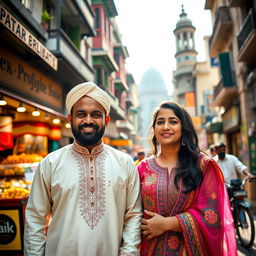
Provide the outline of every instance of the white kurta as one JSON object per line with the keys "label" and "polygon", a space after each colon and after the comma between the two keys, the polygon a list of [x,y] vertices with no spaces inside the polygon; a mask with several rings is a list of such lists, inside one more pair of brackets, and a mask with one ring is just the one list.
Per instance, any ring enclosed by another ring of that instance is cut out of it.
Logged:
{"label": "white kurta", "polygon": [[247,167],[236,157],[234,155],[226,154],[224,159],[222,160],[219,159],[218,155],[212,158],[217,162],[224,176],[224,179],[227,184],[231,184],[230,183],[232,179],[237,179],[238,177],[237,172],[241,174],[242,174],[245,169],[247,169]]}
{"label": "white kurta", "polygon": [[[138,247],[140,242],[140,226],[141,210],[139,177],[134,163],[130,156],[107,145],[102,144],[94,148],[90,155],[87,149],[75,143],[51,153],[41,161],[35,175],[26,210],[26,220],[24,238],[25,256],[104,256],[127,255],[139,255]],[[45,229],[48,225],[48,233],[45,237]]]}

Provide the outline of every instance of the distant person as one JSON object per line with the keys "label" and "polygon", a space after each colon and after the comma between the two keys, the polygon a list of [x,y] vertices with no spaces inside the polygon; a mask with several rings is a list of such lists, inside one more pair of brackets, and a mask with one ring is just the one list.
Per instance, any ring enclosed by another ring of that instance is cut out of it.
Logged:
{"label": "distant person", "polygon": [[165,102],[160,104],[153,114],[151,129],[152,133],[150,140],[152,147],[152,156],[148,157],[139,163],[138,170],[140,175],[141,191],[144,213],[141,227],[142,231],[141,256],[174,255],[178,256],[187,255],[196,256],[200,255],[209,256],[233,256],[237,255],[237,251],[235,233],[233,219],[222,173],[215,161],[205,155],[203,155],[198,146],[198,138],[191,118],[186,110],[181,106],[175,103],[169,102]]}
{"label": "distant person", "polygon": [[253,177],[253,176],[248,170],[248,169],[236,156],[229,154],[226,153],[226,145],[223,143],[218,143],[215,148],[217,155],[212,158],[216,161],[223,173],[225,181],[229,185],[232,179],[237,179],[238,177],[238,173],[243,174],[248,177]]}
{"label": "distant person", "polygon": [[[35,174],[30,196],[26,208],[26,219],[24,239],[25,256],[114,256],[139,255],[141,208],[139,176],[132,158],[127,154],[117,150],[103,143],[102,139],[106,128],[110,120],[110,101],[107,94],[92,82],[76,85],[68,94],[66,100],[66,105],[68,112],[68,116],[75,142],[51,153],[41,161]],[[48,230],[46,235],[46,227]]]}
{"label": "distant person", "polygon": [[145,152],[143,151],[139,151],[137,154],[137,159],[135,160],[135,164],[138,165],[145,157]]}
{"label": "distant person", "polygon": [[215,145],[213,144],[212,143],[209,147],[210,156],[212,157],[212,158],[216,156],[217,153],[216,152]]}

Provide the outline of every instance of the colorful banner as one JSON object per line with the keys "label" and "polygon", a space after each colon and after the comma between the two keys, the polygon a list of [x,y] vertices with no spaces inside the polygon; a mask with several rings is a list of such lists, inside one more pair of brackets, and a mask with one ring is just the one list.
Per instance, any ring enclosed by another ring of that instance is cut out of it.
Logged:
{"label": "colorful banner", "polygon": [[61,127],[59,126],[51,126],[49,129],[49,133],[48,138],[51,140],[60,140],[61,138]]}
{"label": "colorful banner", "polygon": [[49,134],[49,127],[47,123],[36,122],[30,121],[23,121],[19,122],[14,122],[13,125],[13,135],[14,137],[18,137],[28,134],[40,136],[48,136]]}
{"label": "colorful banner", "polygon": [[8,149],[13,148],[13,142],[12,125],[12,117],[8,116],[0,116],[0,151]]}

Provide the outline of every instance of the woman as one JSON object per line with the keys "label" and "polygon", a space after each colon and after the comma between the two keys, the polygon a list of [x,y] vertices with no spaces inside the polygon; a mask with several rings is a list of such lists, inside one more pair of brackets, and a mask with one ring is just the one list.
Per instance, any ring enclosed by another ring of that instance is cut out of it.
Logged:
{"label": "woman", "polygon": [[233,221],[221,171],[214,161],[201,154],[198,145],[198,138],[190,116],[185,109],[175,103],[165,102],[158,107],[153,116],[152,128],[152,136],[151,140],[153,156],[143,160],[138,166],[141,182],[141,188],[144,213],[141,226],[142,232],[141,255],[145,256],[156,255],[216,255],[220,256],[227,255],[237,255],[236,242]]}

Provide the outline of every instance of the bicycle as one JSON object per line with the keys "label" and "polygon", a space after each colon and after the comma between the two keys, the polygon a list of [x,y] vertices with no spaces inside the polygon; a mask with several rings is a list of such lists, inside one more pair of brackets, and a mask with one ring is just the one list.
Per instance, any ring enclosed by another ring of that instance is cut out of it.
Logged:
{"label": "bicycle", "polygon": [[244,178],[242,182],[240,179],[231,180],[231,183],[227,187],[228,193],[229,195],[231,208],[234,220],[236,232],[239,240],[242,246],[248,249],[253,245],[255,237],[255,228],[253,215],[250,209],[250,204],[244,199],[248,196],[246,191],[244,189],[244,185],[247,181],[251,182],[251,181],[256,179],[256,176],[251,178]]}

